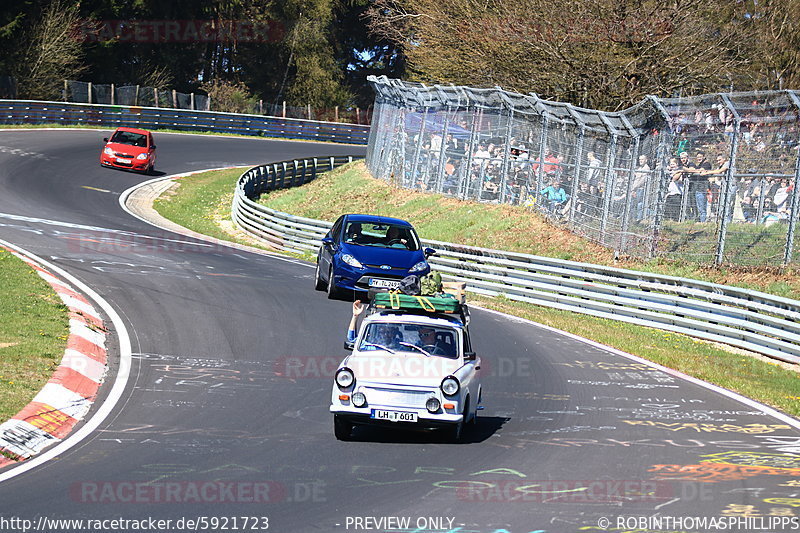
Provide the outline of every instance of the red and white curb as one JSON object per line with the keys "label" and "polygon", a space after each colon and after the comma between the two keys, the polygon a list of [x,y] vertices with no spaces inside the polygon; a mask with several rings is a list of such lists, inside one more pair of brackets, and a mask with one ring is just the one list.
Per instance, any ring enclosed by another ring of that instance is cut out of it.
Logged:
{"label": "red and white curb", "polygon": [[32,259],[0,244],[1,249],[13,254],[34,269],[55,291],[69,310],[69,337],[62,361],[48,382],[29,404],[11,419],[0,425],[0,467],[26,460],[42,451],[46,447],[61,441],[89,411],[105,378],[107,367],[107,358],[105,329],[100,314],[88,300],[68,283],[56,277]]}

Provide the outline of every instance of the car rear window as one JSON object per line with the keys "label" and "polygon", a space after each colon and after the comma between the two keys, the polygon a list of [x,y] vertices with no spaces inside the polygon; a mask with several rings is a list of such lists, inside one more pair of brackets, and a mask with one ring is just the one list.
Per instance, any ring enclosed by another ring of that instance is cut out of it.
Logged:
{"label": "car rear window", "polygon": [[404,249],[406,250],[415,251],[420,249],[420,244],[416,234],[413,229],[407,226],[361,222],[349,222],[345,231],[345,242],[349,244],[386,248]]}

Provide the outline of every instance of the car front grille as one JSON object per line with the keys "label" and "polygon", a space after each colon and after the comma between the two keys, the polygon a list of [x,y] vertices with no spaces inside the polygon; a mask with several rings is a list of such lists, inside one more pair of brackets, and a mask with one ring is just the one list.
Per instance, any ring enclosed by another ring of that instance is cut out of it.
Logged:
{"label": "car front grille", "polygon": [[424,408],[427,400],[434,395],[431,391],[383,388],[377,387],[366,387],[364,391],[368,404],[372,404],[401,407]]}
{"label": "car front grille", "polygon": [[389,269],[381,269],[382,264],[365,264],[365,266],[370,268],[377,269],[385,270],[386,272],[397,271],[404,271],[407,269],[400,267],[396,267],[389,265],[392,267]]}

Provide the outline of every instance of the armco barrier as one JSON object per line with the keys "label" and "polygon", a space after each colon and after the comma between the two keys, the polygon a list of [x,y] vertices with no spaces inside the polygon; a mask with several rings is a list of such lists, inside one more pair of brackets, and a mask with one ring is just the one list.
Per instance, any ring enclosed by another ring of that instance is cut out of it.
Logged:
{"label": "armco barrier", "polygon": [[[480,248],[424,239],[423,244],[435,248],[438,252],[428,260],[446,279],[466,282],[469,291],[489,295],[504,294],[510,299],[681,333],[706,340],[724,343],[766,355],[789,363],[800,363],[800,302],[759,292],[694,280],[536,256],[527,254]],[[258,195],[272,190],[297,186],[314,179],[319,172],[332,169],[356,158],[344,157],[295,160],[254,167],[243,174],[237,184],[232,207],[232,219],[245,231],[263,239],[279,250],[298,252],[315,252],[332,223],[295,216],[268,208],[253,201]]]}
{"label": "armco barrier", "polygon": [[335,123],[254,115],[145,107],[16,100],[0,100],[0,124],[50,124],[110,127],[127,126],[148,129],[171,129],[184,131],[225,133],[289,139],[295,139],[366,145],[369,134],[369,126],[341,123]]}

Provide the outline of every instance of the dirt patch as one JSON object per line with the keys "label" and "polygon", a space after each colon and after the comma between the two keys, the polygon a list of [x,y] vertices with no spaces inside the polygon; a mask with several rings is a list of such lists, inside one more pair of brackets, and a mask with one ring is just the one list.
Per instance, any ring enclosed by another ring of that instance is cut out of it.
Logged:
{"label": "dirt patch", "polygon": [[12,347],[17,345],[20,343],[16,342],[2,343],[0,341],[0,349],[5,348]]}

